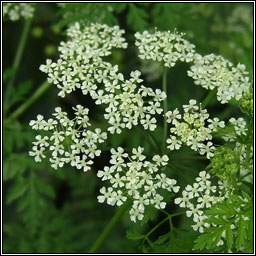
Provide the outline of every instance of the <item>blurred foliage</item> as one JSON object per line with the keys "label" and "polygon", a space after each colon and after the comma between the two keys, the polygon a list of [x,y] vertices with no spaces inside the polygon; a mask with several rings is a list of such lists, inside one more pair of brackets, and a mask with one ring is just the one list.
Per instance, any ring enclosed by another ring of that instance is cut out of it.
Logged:
{"label": "blurred foliage", "polygon": [[[34,135],[27,123],[39,113],[49,116],[54,108],[60,105],[67,109],[76,104],[85,104],[92,109],[92,124],[102,128],[105,124],[101,118],[101,110],[97,109],[89,98],[75,92],[62,99],[58,99],[55,88],[50,88],[48,92],[30,109],[16,121],[3,126],[3,221],[3,253],[86,253],[114,213],[116,209],[97,203],[96,196],[101,185],[96,176],[96,170],[102,168],[109,159],[109,151],[105,152],[95,164],[94,169],[88,173],[76,172],[69,167],[54,171],[46,161],[40,164],[36,163],[28,155]],[[152,30],[156,27],[160,30],[177,30],[187,33],[187,39],[196,45],[196,50],[201,54],[213,53],[222,55],[236,64],[238,62],[245,64],[252,75],[253,47],[252,43],[253,31],[253,3],[154,3],[37,3],[32,28],[11,95],[7,108],[8,114],[16,110],[37,88],[46,79],[38,69],[40,64],[44,63],[46,58],[56,58],[58,54],[56,50],[61,40],[65,40],[65,29],[76,20],[85,24],[92,22],[105,23],[109,25],[118,25],[126,31],[126,37],[130,47],[127,51],[115,50],[110,58],[111,62],[119,65],[121,72],[127,74],[135,68],[142,69],[146,83],[153,87],[161,87],[159,67],[151,63],[145,63],[131,56],[136,56],[133,34],[137,31]],[[166,216],[153,208],[148,210],[140,226],[132,224],[127,215],[123,217],[122,222],[109,236],[99,252],[106,253],[161,252],[168,253],[191,252],[198,234],[189,232],[191,221],[182,215],[173,217],[157,226]],[[193,85],[193,81],[186,76],[187,64],[179,64],[169,71],[168,77],[169,109],[179,107],[193,97],[197,99],[203,99],[207,92],[203,89]],[[184,186],[192,181],[209,161],[197,160],[194,153],[185,148],[179,151],[171,154],[172,168],[167,168],[166,172],[180,181],[180,185]],[[11,67],[22,27],[22,21],[16,22],[3,22],[3,92],[9,89],[5,87],[13,72]],[[153,155],[152,149],[138,130],[125,131],[121,136],[114,135],[109,138],[109,147],[121,146],[128,148],[140,145],[145,147],[146,152]],[[209,105],[211,112],[222,120],[226,120],[232,116],[241,116],[237,103],[221,106],[213,99]],[[176,212],[177,206],[170,203],[165,210],[170,213]],[[157,138],[161,137],[161,128],[152,133]],[[140,239],[145,240],[141,246]],[[247,239],[241,236],[240,240]],[[237,245],[241,245],[238,239]],[[127,229],[127,239],[125,234]]]}

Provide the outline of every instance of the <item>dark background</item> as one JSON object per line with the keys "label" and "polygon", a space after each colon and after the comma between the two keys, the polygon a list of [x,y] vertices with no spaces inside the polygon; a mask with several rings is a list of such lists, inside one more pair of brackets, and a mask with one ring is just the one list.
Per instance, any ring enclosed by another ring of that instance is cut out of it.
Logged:
{"label": "dark background", "polygon": [[[103,184],[96,176],[97,171],[107,165],[109,160],[109,152],[105,151],[96,159],[92,170],[86,173],[67,166],[58,170],[51,169],[47,160],[42,163],[35,163],[28,153],[35,134],[27,124],[39,114],[49,118],[55,107],[62,106],[68,113],[74,105],[81,104],[89,108],[92,125],[104,129],[106,123],[102,118],[103,110],[97,107],[90,98],[84,96],[78,92],[74,92],[63,99],[57,96],[58,90],[53,86],[19,118],[3,128],[3,253],[86,253],[116,211],[116,207],[98,203],[96,198]],[[137,53],[134,43],[134,33],[138,31],[158,29],[185,32],[187,39],[196,45],[196,51],[201,54],[219,54],[236,64],[244,63],[252,77],[253,43],[253,5],[249,3],[86,3],[66,4],[63,8],[54,3],[37,3],[32,25],[10,98],[15,98],[18,90],[22,95],[4,114],[6,118],[26,101],[46,79],[46,75],[38,69],[49,58],[55,60],[59,57],[57,48],[61,40],[66,40],[65,31],[69,24],[78,21],[85,23],[96,22],[119,26],[126,31],[125,36],[129,45],[127,50],[114,50],[109,60],[119,65],[120,70],[127,77],[132,70],[138,69],[142,71],[146,86],[161,88],[161,74],[151,62],[144,64],[136,57]],[[207,95],[207,91],[193,84],[193,80],[186,75],[189,64],[179,63],[168,71],[168,109],[180,108],[192,98],[202,100]],[[129,229],[145,233],[165,217],[160,213],[156,213],[153,219],[143,225],[131,223],[127,212],[104,242],[99,252],[106,253],[129,253],[142,252],[138,242],[127,240],[125,233]],[[21,19],[16,22],[3,20],[2,34],[3,52],[3,98],[8,88],[8,70],[11,68],[25,20]],[[150,147],[137,130],[133,128],[131,131],[125,130],[121,136],[111,135],[106,144],[112,147],[121,146],[129,148],[143,146],[151,157]],[[191,182],[209,162],[182,158],[183,151],[173,155],[177,169],[181,170]],[[207,107],[210,114],[226,121],[232,116],[241,116],[237,102],[221,105],[213,98]],[[168,252],[191,252],[194,240],[198,234],[194,232],[186,232],[176,236],[182,250],[170,248]],[[184,217],[178,217],[174,219],[176,226],[190,229],[191,221]],[[166,223],[153,233],[152,241],[170,230]],[[180,174],[172,169],[172,173],[183,189],[186,184]],[[176,211],[177,207],[170,203],[166,210],[171,213]],[[157,138],[161,137],[161,127],[153,133]]]}

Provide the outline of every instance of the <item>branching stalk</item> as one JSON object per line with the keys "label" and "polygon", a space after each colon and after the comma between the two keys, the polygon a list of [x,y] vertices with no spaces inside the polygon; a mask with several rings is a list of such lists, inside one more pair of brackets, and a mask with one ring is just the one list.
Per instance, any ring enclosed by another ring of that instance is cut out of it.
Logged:
{"label": "branching stalk", "polygon": [[17,109],[10,115],[10,117],[5,120],[5,124],[6,124],[15,120],[20,116],[35,102],[36,102],[39,97],[46,92],[51,85],[51,84],[46,81],[36,90],[36,92],[26,101]]}
{"label": "branching stalk", "polygon": [[6,109],[13,87],[17,73],[17,72],[19,69],[19,68],[24,50],[27,40],[32,22],[32,19],[27,19],[25,22],[24,26],[20,40],[17,50],[12,67],[13,71],[12,77],[11,78],[5,89],[6,89],[4,101],[4,106],[3,104],[4,110],[3,115],[5,116]]}
{"label": "branching stalk", "polygon": [[212,98],[216,93],[216,89],[212,90],[211,90],[204,99],[201,105],[202,109],[204,109]]}

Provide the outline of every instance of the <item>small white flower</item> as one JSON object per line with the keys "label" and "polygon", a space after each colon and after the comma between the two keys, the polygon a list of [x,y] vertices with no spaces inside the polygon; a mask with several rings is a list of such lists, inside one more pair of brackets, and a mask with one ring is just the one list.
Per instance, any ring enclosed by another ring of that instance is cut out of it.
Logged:
{"label": "small white flower", "polygon": [[165,114],[167,118],[167,122],[170,123],[174,124],[177,120],[177,119],[181,119],[181,115],[178,110],[177,107],[175,110],[166,112],[166,114]]}
{"label": "small white flower", "polygon": [[173,136],[169,136],[171,137],[166,140],[167,144],[171,144],[166,147],[169,148],[171,150],[177,150],[181,147],[182,143],[182,141],[178,140],[177,137]]}
{"label": "small white flower", "polygon": [[207,145],[202,144],[200,147],[199,153],[202,155],[206,153],[206,157],[209,159],[214,156],[214,153],[215,147],[214,147],[212,142],[207,142]]}

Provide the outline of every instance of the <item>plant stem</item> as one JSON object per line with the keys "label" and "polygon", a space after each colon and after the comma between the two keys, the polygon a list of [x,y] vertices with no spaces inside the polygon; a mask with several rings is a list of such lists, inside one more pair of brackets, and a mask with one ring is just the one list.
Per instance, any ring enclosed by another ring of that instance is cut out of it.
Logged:
{"label": "plant stem", "polygon": [[168,108],[168,104],[167,89],[167,68],[164,67],[163,71],[162,80],[162,89],[166,94],[166,98],[163,103],[164,116],[163,133],[162,149],[162,153],[164,153],[166,149],[167,130],[167,118],[165,114],[166,114]]}
{"label": "plant stem", "polygon": [[[14,82],[17,74],[24,50],[25,46],[29,33],[30,28],[32,23],[32,19],[27,19],[25,22],[24,26],[20,40],[17,50],[12,67],[13,71],[13,74],[8,84],[7,84],[4,101],[4,110],[6,109],[6,106],[9,100],[9,98],[13,89]],[[4,111],[4,115],[6,114],[5,111]]]}
{"label": "plant stem", "polygon": [[92,246],[89,251],[89,253],[93,253],[97,252],[101,245],[104,241],[107,236],[108,236],[111,231],[116,225],[122,216],[126,211],[129,207],[130,206],[130,202],[128,201],[120,207],[107,225]]}
{"label": "plant stem", "polygon": [[5,124],[13,121],[23,114],[39,97],[52,85],[46,81],[36,90],[36,91],[32,96],[17,109],[10,115],[10,117],[5,120]]}
{"label": "plant stem", "polygon": [[201,105],[202,109],[204,109],[207,105],[208,103],[215,94],[216,93],[216,89],[212,90],[211,90],[204,99]]}

